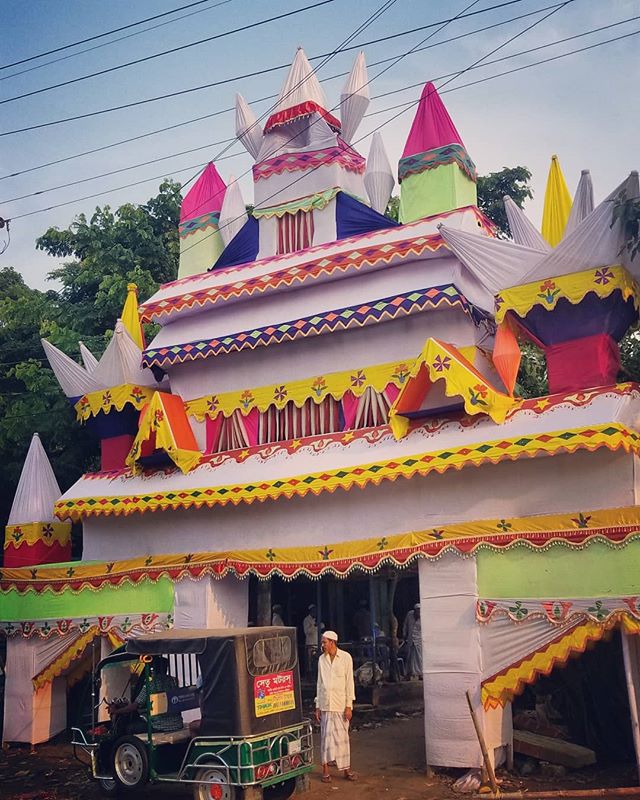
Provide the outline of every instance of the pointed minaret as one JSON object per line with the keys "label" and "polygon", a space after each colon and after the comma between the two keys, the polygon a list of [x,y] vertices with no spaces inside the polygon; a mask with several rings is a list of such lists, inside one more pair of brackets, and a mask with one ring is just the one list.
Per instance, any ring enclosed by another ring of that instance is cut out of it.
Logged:
{"label": "pointed minaret", "polygon": [[406,223],[422,218],[440,214],[454,209],[477,204],[476,182],[477,178],[476,169],[467,152],[460,135],[432,83],[427,83],[423,90],[418,107],[399,165],[399,181],[401,185],[400,222]]}
{"label": "pointed minaret", "polygon": [[242,95],[236,93],[236,135],[246,149],[254,159],[257,159],[262,143],[263,132],[252,109]]}
{"label": "pointed minaret", "polygon": [[137,286],[134,282],[127,285],[127,294],[121,316],[122,321],[132,339],[141,350],[145,348],[144,334],[140,320],[138,305]]}
{"label": "pointed minaret", "polygon": [[395,183],[393,172],[380,133],[376,132],[373,136],[365,171],[364,183],[372,208],[382,214],[385,212]]}
{"label": "pointed minaret", "polygon": [[91,374],[97,365],[98,360],[82,341],[79,341],[80,352],[83,364],[86,371]]}
{"label": "pointed minaret", "polygon": [[85,369],[59,349],[45,339],[40,339],[50,366],[55,375],[62,390],[68,399],[74,402],[84,395],[93,391],[98,388],[91,374]]}
{"label": "pointed minaret", "polygon": [[215,263],[223,248],[223,242],[218,229],[220,211],[223,201],[226,187],[212,162],[210,162],[182,201],[179,229],[180,247],[179,278],[207,271]]}
{"label": "pointed minaret", "polygon": [[58,522],[53,512],[55,502],[60,498],[61,493],[50,463],[37,433],[34,433],[19,480],[5,532],[4,553],[4,566],[10,568],[68,561],[71,556],[71,524]]}
{"label": "pointed minaret", "polygon": [[551,249],[549,245],[544,239],[541,234],[529,219],[524,212],[513,200],[510,196],[504,195],[504,205],[513,241],[517,244],[542,251],[547,252]]}
{"label": "pointed minaret", "polygon": [[367,70],[364,53],[360,52],[355,61],[353,67],[341,93],[340,107],[342,131],[342,137],[345,142],[351,143],[369,105],[370,101]]}
{"label": "pointed minaret", "polygon": [[590,170],[582,170],[580,179],[575,193],[571,210],[564,232],[565,237],[569,235],[594,209],[594,202],[593,187]]}
{"label": "pointed minaret", "polygon": [[220,222],[219,220],[220,231],[225,247],[235,236],[242,228],[248,220],[248,216],[240,187],[234,175],[230,176],[220,215]]}
{"label": "pointed minaret", "polygon": [[101,388],[110,389],[127,384],[142,386],[156,386],[156,381],[150,369],[141,367],[142,353],[140,348],[132,338],[122,319],[117,319],[114,333],[109,343],[92,374],[93,381]]}
{"label": "pointed minaret", "polygon": [[315,112],[319,113],[331,127],[339,132],[341,123],[327,110],[328,104],[323,90],[302,48],[298,48],[286,79],[279,95],[274,111],[268,119],[264,129],[265,133],[276,127],[310,115]]}
{"label": "pointed minaret", "polygon": [[553,155],[551,161],[546,187],[541,230],[544,238],[552,247],[556,247],[562,239],[565,231],[571,208],[572,201],[557,155]]}

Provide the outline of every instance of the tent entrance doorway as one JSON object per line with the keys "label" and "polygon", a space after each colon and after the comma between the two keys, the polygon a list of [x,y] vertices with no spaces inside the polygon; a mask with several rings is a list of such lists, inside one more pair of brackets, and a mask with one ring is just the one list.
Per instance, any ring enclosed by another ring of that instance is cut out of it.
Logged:
{"label": "tent entrance doorway", "polygon": [[[605,767],[632,773],[626,778],[633,783],[637,780],[634,741],[635,694],[638,690],[638,663],[635,637],[615,628],[604,638],[590,645],[585,652],[571,656],[564,665],[555,666],[547,675],[541,675],[514,698],[512,704],[515,760],[521,771],[535,773],[545,761],[571,770],[595,764],[598,769]],[[632,655],[635,678],[629,672],[629,644],[634,650]],[[575,749],[565,745],[579,745]],[[629,693],[630,684],[634,694]]]}

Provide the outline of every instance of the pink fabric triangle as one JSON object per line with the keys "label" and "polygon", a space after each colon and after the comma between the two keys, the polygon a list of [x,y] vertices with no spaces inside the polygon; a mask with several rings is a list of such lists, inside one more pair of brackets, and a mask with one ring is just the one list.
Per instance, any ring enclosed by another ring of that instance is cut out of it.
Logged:
{"label": "pink fabric triangle", "polygon": [[220,211],[226,190],[226,186],[212,161],[206,167],[196,182],[183,199],[181,206],[180,222],[198,217],[208,213]]}
{"label": "pink fabric triangle", "polygon": [[414,120],[406,142],[402,157],[403,158],[451,144],[459,144],[464,147],[463,142],[433,83],[429,82],[424,86]]}

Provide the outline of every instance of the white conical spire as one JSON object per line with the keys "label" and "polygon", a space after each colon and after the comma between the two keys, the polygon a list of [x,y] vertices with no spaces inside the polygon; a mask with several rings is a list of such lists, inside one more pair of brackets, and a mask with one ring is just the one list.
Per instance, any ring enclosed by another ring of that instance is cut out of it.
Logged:
{"label": "white conical spire", "polygon": [[624,247],[624,232],[619,220],[612,226],[613,203],[623,191],[627,198],[637,198],[640,193],[638,173],[634,171],[618,186],[568,235],[564,237],[557,247],[523,276],[522,284],[566,274],[622,263],[637,275],[640,270],[638,261],[631,262]]}
{"label": "white conical spire", "polygon": [[495,295],[506,287],[522,284],[521,276],[540,262],[544,255],[540,251],[511,242],[451,228],[440,223],[437,229],[451,250],[478,280]]}
{"label": "white conical spire", "polygon": [[38,434],[34,433],[19,480],[7,524],[11,526],[16,525],[24,525],[35,522],[45,522],[56,521],[53,511],[54,504],[62,495],[50,463]]}
{"label": "white conical spire", "polygon": [[81,357],[85,368],[88,373],[92,373],[97,365],[98,361],[91,351],[86,347],[82,341],[79,341],[79,345]]}
{"label": "white conical spire", "polygon": [[248,216],[240,187],[235,177],[232,175],[229,179],[219,218],[219,229],[224,242],[225,246],[229,243],[240,230],[248,220]]}
{"label": "white conical spire", "polygon": [[68,398],[77,398],[95,390],[97,386],[92,376],[82,367],[60,350],[45,339],[41,339],[45,354],[63,392]]}
{"label": "white conical spire", "polygon": [[590,170],[582,170],[581,176],[575,193],[571,210],[564,233],[565,238],[570,233],[594,210],[594,204],[593,187]]}
{"label": "white conical spire", "polygon": [[385,211],[395,183],[394,175],[380,133],[376,132],[373,136],[365,171],[364,184],[372,207],[382,215]]}
{"label": "white conical spire", "polygon": [[357,56],[350,74],[342,90],[340,103],[341,117],[341,135],[345,142],[351,142],[360,124],[369,105],[370,100],[368,82],[368,76],[364,54],[360,52]]}
{"label": "white conical spire", "polygon": [[150,370],[141,367],[142,352],[133,340],[123,324],[122,320],[118,319],[111,340],[92,375],[95,382],[100,388],[111,388],[124,384],[135,384],[149,386],[155,385],[156,382]]}
{"label": "white conical spire", "polygon": [[297,51],[289,71],[279,95],[276,107],[273,113],[274,116],[285,110],[310,101],[315,103],[323,109],[327,109],[327,101],[323,90],[303,50],[300,46]]}
{"label": "white conical spire", "polygon": [[550,246],[542,236],[520,207],[514,202],[510,196],[505,195],[504,200],[504,205],[514,243],[545,252],[549,252]]}
{"label": "white conical spire", "polygon": [[262,143],[263,132],[252,109],[242,95],[236,93],[236,135],[253,158],[257,159]]}

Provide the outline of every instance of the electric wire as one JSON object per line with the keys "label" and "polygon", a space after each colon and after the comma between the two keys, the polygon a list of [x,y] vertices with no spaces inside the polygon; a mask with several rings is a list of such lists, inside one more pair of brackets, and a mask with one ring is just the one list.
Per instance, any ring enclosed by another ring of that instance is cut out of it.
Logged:
{"label": "electric wire", "polygon": [[[205,8],[201,8],[181,15],[172,19],[146,28],[140,31],[136,31],[128,34],[94,46],[32,66],[8,75],[0,76],[0,81],[7,80],[75,57],[81,55],[103,48],[175,23],[182,20],[214,9],[234,1],[232,0],[221,0]],[[167,12],[161,16],[165,16],[195,5],[200,5],[204,2],[210,3],[210,0],[200,0],[200,2],[181,7],[172,12]],[[90,41],[94,38],[100,38],[123,28],[83,41]],[[36,56],[27,60],[29,61],[44,56]],[[77,45],[67,45],[64,49],[72,47]],[[149,19],[151,20],[158,18],[157,16]],[[142,24],[142,22],[133,24],[135,25]]]}
{"label": "electric wire", "polygon": [[[252,77],[262,76],[289,67],[289,64],[283,64],[198,86],[123,104],[94,111],[37,124],[9,131],[0,132],[0,136],[7,136],[62,124],[127,109],[152,102],[164,100]],[[466,17],[481,14],[519,3],[524,0],[509,0],[500,4],[488,7],[457,18],[462,19]],[[404,33],[393,34],[388,38],[397,38],[402,35],[408,35],[415,32],[450,22],[455,18],[429,24]],[[386,41],[386,36],[382,38],[343,49],[351,50]],[[324,58],[330,54],[326,53],[310,58],[314,60]],[[197,118],[193,121],[210,118],[214,113]],[[156,131],[161,132],[172,129],[175,125]],[[531,13],[538,13],[541,9]]]}
{"label": "electric wire", "polygon": [[330,4],[337,0],[319,0],[313,4],[282,13],[269,18],[251,23],[192,42],[157,53],[146,56],[92,73],[28,92],[9,98],[0,101],[0,105],[37,95],[59,88],[77,83],[92,78],[107,74],[154,60],[158,58],[223,38],[293,16]]}
{"label": "electric wire", "polygon": [[[10,203],[92,181],[129,171],[213,147],[238,141],[234,138],[228,138],[135,164],[39,190],[5,200],[0,200],[3,203]],[[536,46],[520,52],[487,61],[473,69],[483,68],[491,65],[552,47],[625,24],[640,19],[640,14],[626,19]],[[425,82],[421,81],[400,88],[372,96],[371,100],[375,100],[406,91],[421,85]],[[217,160],[223,160],[244,155],[244,150],[229,156],[225,156]],[[325,82],[350,74],[348,72],[338,74],[325,79]],[[441,80],[458,73],[448,73],[434,78],[434,81]],[[539,9],[535,12],[530,12],[514,19],[519,19],[548,9]],[[383,59],[382,61],[373,62],[368,66],[373,67],[393,59]],[[434,47],[452,41],[448,39],[427,46]],[[558,3],[546,8],[559,7],[562,3]],[[471,32],[461,36],[470,36]],[[260,101],[251,101],[255,103]]]}
{"label": "electric wire", "polygon": [[[492,75],[448,89],[441,93],[444,94],[484,83],[574,55],[636,36],[640,34],[640,29],[632,32],[541,60]],[[13,221],[97,197],[126,188],[152,182],[167,176],[165,174],[146,179],[124,186],[114,188],[69,201],[13,216]],[[407,102],[394,105],[368,113],[365,117],[376,116],[399,108],[407,110],[416,105],[420,101],[412,100]],[[203,167],[209,162],[191,166],[179,171],[179,173],[185,171]],[[367,138],[380,128],[377,128],[362,138]],[[403,87],[396,92],[405,91],[407,87]],[[521,54],[514,54],[514,58]]]}

